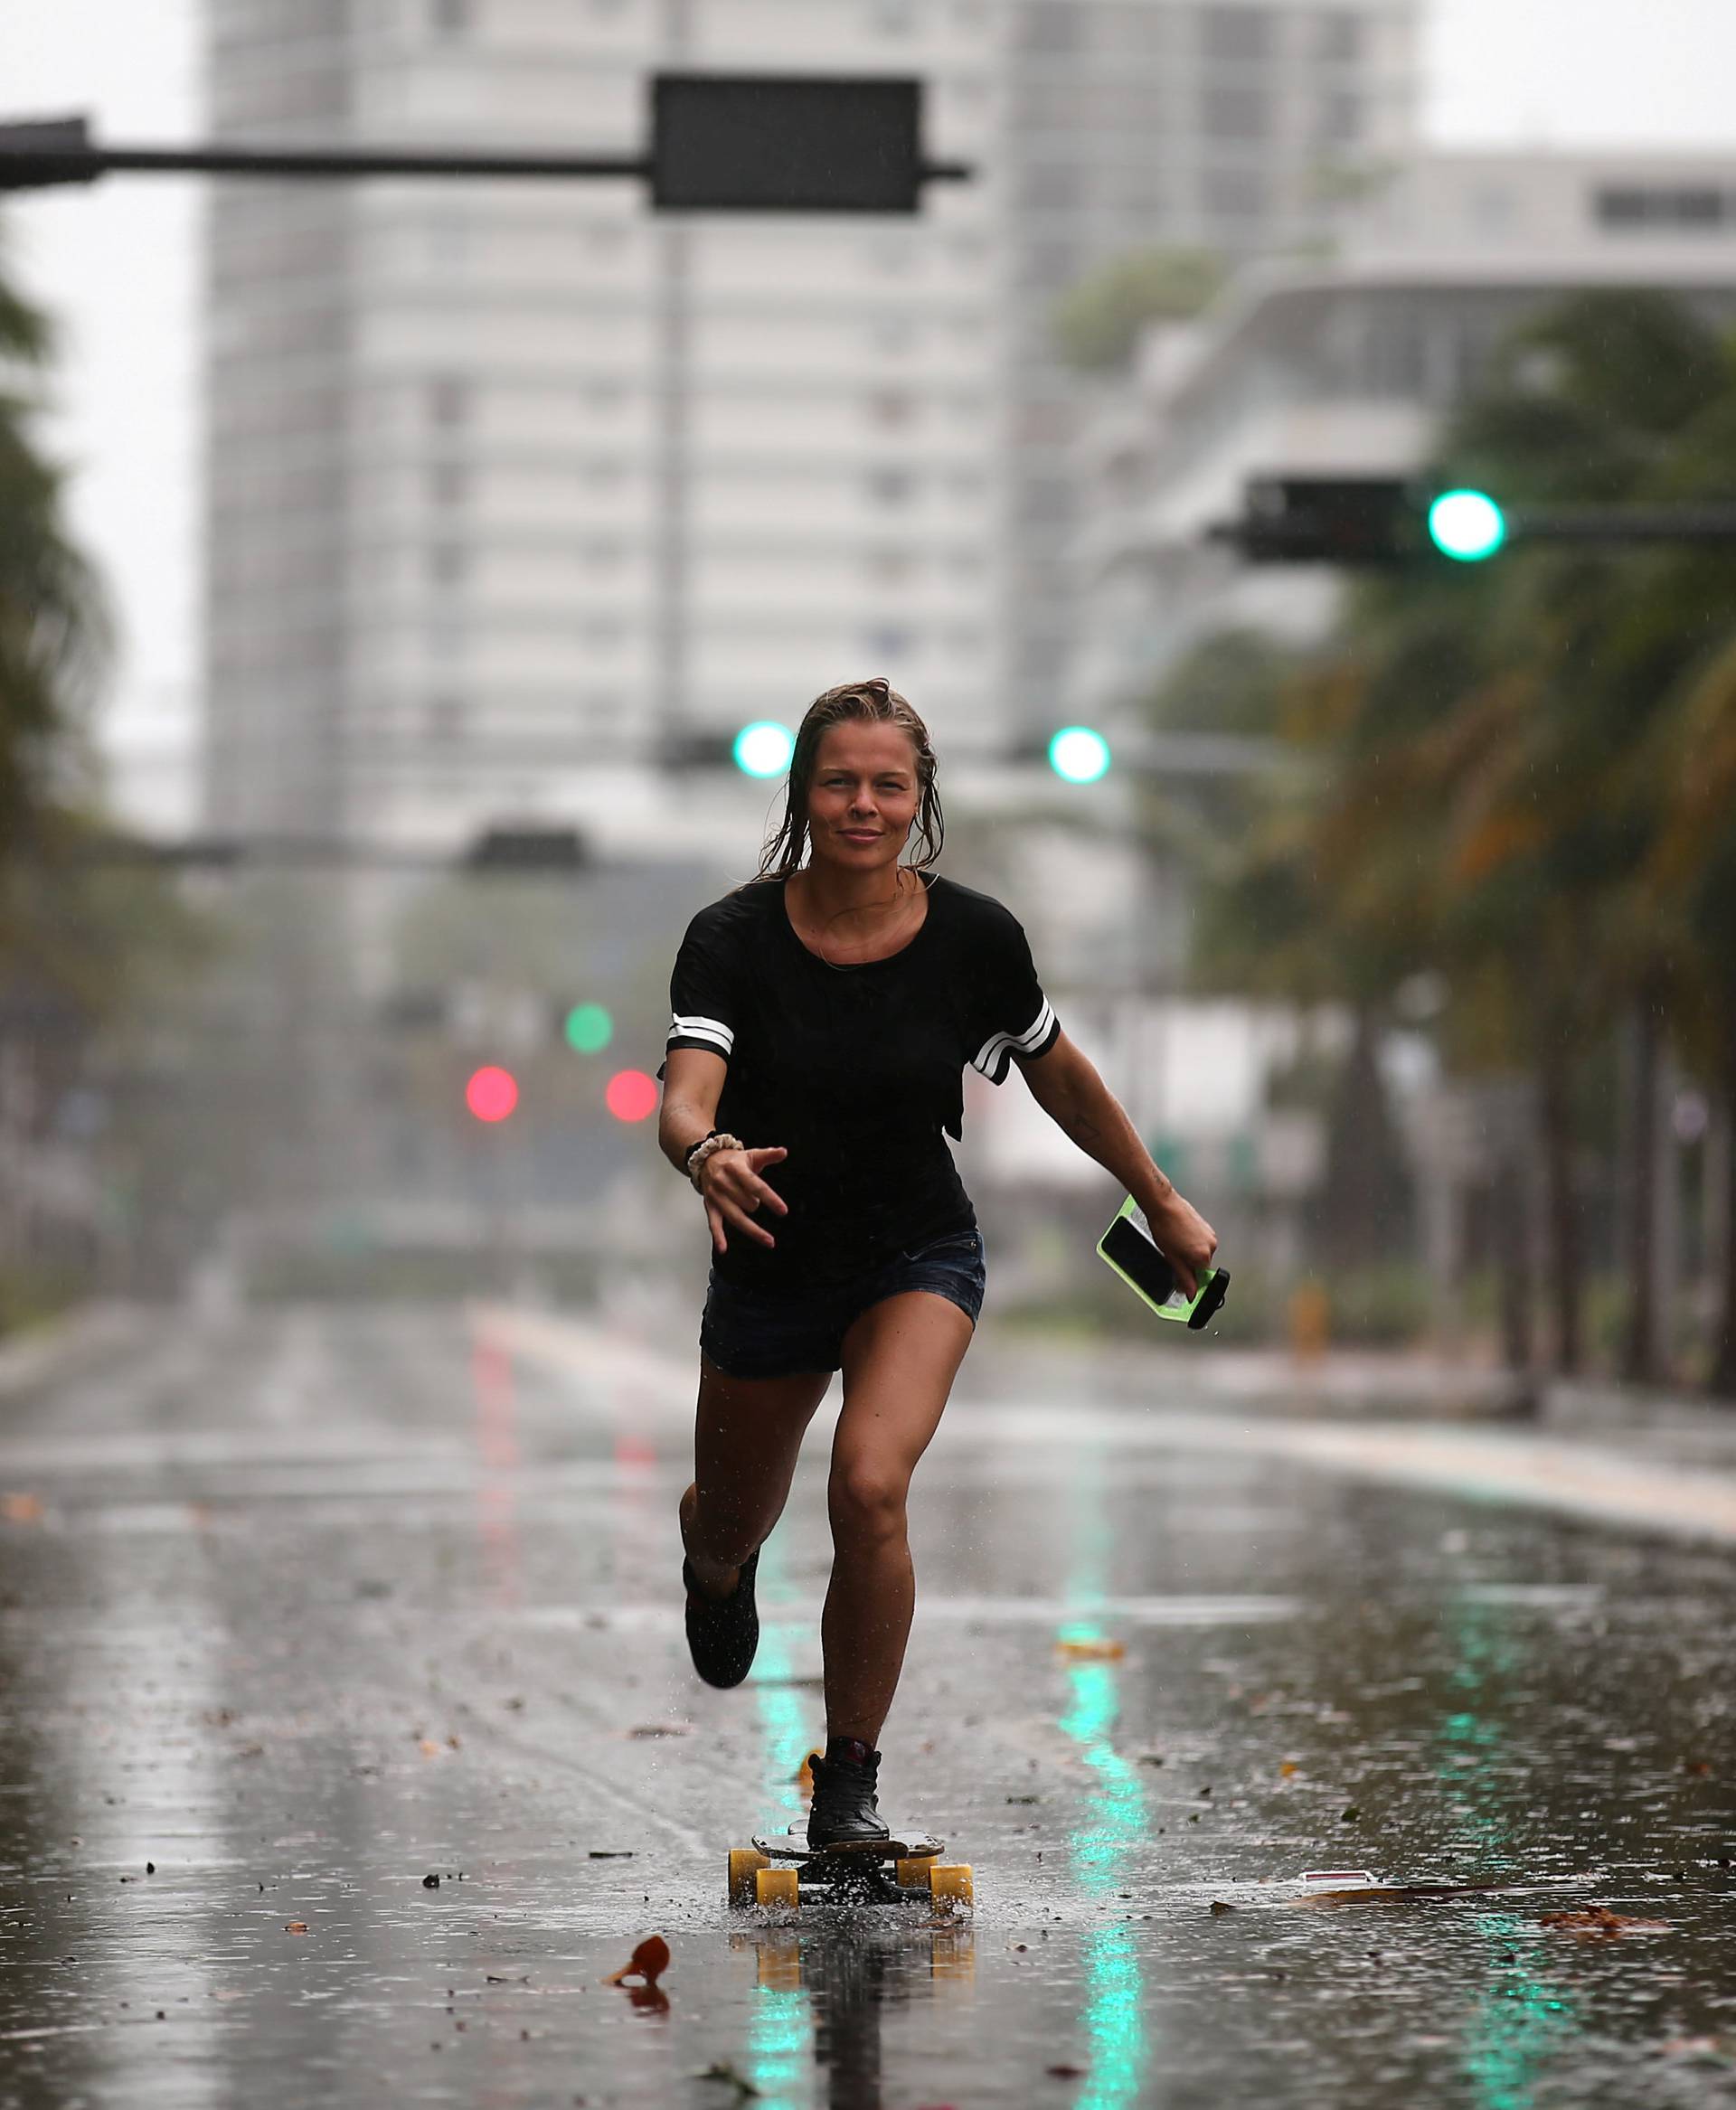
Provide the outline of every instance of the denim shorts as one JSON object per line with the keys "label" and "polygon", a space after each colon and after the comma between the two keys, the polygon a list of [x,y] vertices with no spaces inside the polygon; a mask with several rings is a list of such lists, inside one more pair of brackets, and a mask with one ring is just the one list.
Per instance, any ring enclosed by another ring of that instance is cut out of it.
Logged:
{"label": "denim shorts", "polygon": [[984,1248],[979,1229],[949,1232],[903,1251],[875,1272],[828,1290],[769,1291],[723,1282],[712,1267],[699,1333],[701,1350],[726,1374],[749,1380],[842,1368],[842,1335],[863,1309],[891,1295],[917,1289],[938,1293],[965,1311],[975,1327],[986,1288]]}

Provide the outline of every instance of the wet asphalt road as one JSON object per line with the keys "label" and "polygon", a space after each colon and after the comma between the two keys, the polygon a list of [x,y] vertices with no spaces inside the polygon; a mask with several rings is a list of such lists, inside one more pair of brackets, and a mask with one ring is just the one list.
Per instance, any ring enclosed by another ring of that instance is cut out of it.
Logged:
{"label": "wet asphalt road", "polygon": [[[826,1572],[822,1426],[760,1574],[767,1634],[752,1682],[722,1695],[693,1680],[681,1636],[673,1508],[688,1474],[685,1361],[541,1348],[483,1318],[371,1313],[283,1313],[163,1326],[118,1361],[0,1408],[5,1694],[0,1807],[0,2104],[12,2105],[1599,2105],[1736,2103],[1736,1549],[1452,1492],[1357,1480],[1274,1455],[1170,1442],[1152,1412],[1021,1411],[961,1385],[912,1498],[920,1607],[903,1687],[884,1738],[882,1806],[928,1824],[976,1871],[976,1912],[949,1923],[916,1906],[805,1907],[795,1922],[726,1907],[725,1851],[800,1813],[799,1764],[821,1727],[816,1613]],[[1385,1882],[1498,1887],[1434,1899],[1321,1901],[1299,1879],[1313,1870],[1367,1870]],[[599,1983],[653,1933],[673,1951],[658,2000]],[[1609,1936],[1544,1927],[1543,1914],[1599,1906],[1661,1926]]]}

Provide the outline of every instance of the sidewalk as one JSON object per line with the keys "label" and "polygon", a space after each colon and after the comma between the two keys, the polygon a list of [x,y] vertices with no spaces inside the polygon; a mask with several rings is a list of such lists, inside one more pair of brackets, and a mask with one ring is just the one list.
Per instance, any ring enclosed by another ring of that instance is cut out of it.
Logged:
{"label": "sidewalk", "polygon": [[161,1327],[170,1307],[106,1300],[83,1305],[58,1318],[0,1340],[0,1404],[30,1391],[76,1378],[123,1357]]}

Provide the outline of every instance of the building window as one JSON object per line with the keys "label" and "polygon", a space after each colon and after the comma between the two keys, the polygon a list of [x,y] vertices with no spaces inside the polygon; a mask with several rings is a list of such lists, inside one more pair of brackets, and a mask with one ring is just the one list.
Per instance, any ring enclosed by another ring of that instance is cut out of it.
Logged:
{"label": "building window", "polygon": [[1250,141],[1267,138],[1271,127],[1270,99],[1265,92],[1255,87],[1208,87],[1203,97],[1202,123],[1208,140]]}
{"label": "building window", "polygon": [[1333,89],[1322,97],[1316,107],[1316,137],[1322,142],[1336,146],[1348,146],[1360,139],[1363,129],[1364,106],[1360,95],[1346,89]]}
{"label": "building window", "polygon": [[435,33],[444,37],[455,37],[468,34],[474,26],[474,0],[430,0],[430,24]]}
{"label": "building window", "polygon": [[1023,11],[1021,43],[1026,51],[1054,53],[1073,52],[1081,45],[1085,14],[1078,0],[1034,0]]}
{"label": "building window", "polygon": [[867,410],[870,421],[882,429],[896,429],[907,427],[913,421],[915,411],[914,400],[903,391],[888,390],[876,392],[868,399]]}
{"label": "building window", "polygon": [[1268,206],[1268,191],[1264,172],[1251,169],[1218,168],[1205,171],[1203,179],[1203,201],[1207,215],[1217,221],[1246,221],[1263,217]]}
{"label": "building window", "polygon": [[1200,20],[1203,50],[1210,59],[1233,64],[1257,63],[1266,60],[1273,45],[1271,12],[1262,7],[1211,7],[1202,10]]}
{"label": "building window", "polygon": [[916,632],[906,626],[888,625],[869,627],[863,634],[863,649],[873,659],[895,660],[907,656],[916,649]]}
{"label": "building window", "polygon": [[467,498],[469,485],[468,470],[463,466],[454,463],[436,463],[429,468],[428,486],[429,500],[437,508],[460,504]]}
{"label": "building window", "polygon": [[914,574],[913,560],[906,553],[896,550],[873,552],[868,562],[869,578],[878,586],[898,587],[909,584]]}
{"label": "building window", "polygon": [[470,393],[467,382],[459,377],[441,376],[430,381],[428,389],[428,414],[431,424],[443,429],[453,429],[467,422],[470,408]]}
{"label": "building window", "polygon": [[457,696],[440,695],[429,699],[426,708],[424,730],[427,739],[444,744],[460,741],[466,735],[466,707]]}
{"label": "building window", "polygon": [[1020,203],[1031,211],[1069,211],[1078,208],[1084,200],[1083,171],[1072,166],[1038,164],[1026,172],[1020,185]]}
{"label": "building window", "polygon": [[1353,64],[1362,57],[1364,24],[1359,15],[1330,11],[1316,21],[1314,42],[1314,55],[1319,62],[1329,64]]}
{"label": "building window", "polygon": [[438,543],[429,546],[427,554],[428,575],[431,584],[439,589],[450,589],[462,585],[467,574],[467,553],[462,545],[452,543]]}
{"label": "building window", "polygon": [[1681,186],[1635,186],[1604,187],[1596,193],[1595,215],[1601,227],[1625,231],[1655,228],[1673,231],[1716,229],[1736,217],[1732,195],[1708,185]]}
{"label": "building window", "polygon": [[877,504],[888,506],[908,504],[914,495],[915,480],[908,471],[889,469],[875,472],[868,480],[869,494]]}

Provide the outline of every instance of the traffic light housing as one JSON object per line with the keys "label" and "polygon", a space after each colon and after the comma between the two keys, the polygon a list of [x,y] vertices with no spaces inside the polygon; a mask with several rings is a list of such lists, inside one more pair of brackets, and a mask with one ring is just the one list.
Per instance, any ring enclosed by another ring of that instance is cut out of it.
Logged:
{"label": "traffic light housing", "polygon": [[1439,479],[1385,476],[1261,476],[1247,483],[1242,517],[1211,528],[1212,538],[1234,543],[1250,562],[1320,563],[1360,567],[1404,565],[1438,553],[1465,563],[1492,556],[1506,540],[1508,523],[1500,507],[1489,495],[1462,486],[1441,491]]}

